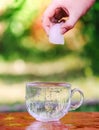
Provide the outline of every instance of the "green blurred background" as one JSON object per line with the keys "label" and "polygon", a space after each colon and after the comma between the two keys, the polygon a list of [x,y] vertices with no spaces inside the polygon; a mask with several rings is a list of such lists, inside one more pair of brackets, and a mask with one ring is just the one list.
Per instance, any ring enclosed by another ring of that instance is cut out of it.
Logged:
{"label": "green blurred background", "polygon": [[41,21],[43,12],[46,8],[50,2],[50,0],[36,0],[38,1],[32,0],[0,0],[0,112],[13,111],[26,111],[25,104],[25,88],[26,82],[33,81],[42,81],[69,82],[72,84],[72,88],[78,87],[84,92],[85,98],[84,104],[76,111],[99,111],[99,1],[97,0],[94,5],[87,14],[80,19],[76,25],[74,29],[65,34],[65,45],[54,45],[48,42],[48,38],[45,33],[42,27]]}

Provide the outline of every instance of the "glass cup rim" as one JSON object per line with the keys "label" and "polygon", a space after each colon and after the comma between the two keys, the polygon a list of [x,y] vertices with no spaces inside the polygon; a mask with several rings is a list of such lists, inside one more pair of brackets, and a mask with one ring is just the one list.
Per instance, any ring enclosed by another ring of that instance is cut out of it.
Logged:
{"label": "glass cup rim", "polygon": [[[33,86],[37,86],[38,87],[37,85],[41,85],[42,86],[42,85],[52,85],[52,86],[47,86],[47,87],[53,87],[53,86],[61,87],[62,86],[62,87],[68,87],[68,88],[71,88],[71,84],[67,82],[42,82],[42,81],[37,81],[37,82],[28,82],[26,83],[26,86],[28,86],[28,87],[31,86],[32,88]],[[46,87],[46,86],[45,87]]]}

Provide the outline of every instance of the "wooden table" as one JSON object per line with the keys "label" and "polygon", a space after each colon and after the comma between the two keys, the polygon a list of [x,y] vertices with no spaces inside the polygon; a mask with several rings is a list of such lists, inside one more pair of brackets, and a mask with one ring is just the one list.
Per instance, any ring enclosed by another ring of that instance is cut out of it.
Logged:
{"label": "wooden table", "polygon": [[0,130],[99,130],[99,113],[97,112],[69,112],[65,117],[60,120],[60,122],[51,122],[45,123],[37,121],[26,112],[15,112],[11,113],[0,113]]}

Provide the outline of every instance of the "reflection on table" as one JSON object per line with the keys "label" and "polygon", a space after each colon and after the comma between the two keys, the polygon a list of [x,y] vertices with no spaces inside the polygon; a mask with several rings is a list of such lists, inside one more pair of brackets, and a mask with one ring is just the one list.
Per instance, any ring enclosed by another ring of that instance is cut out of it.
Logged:
{"label": "reflection on table", "polygon": [[42,122],[36,121],[31,124],[31,125],[26,128],[26,130],[69,130],[67,125],[63,124],[60,122]]}

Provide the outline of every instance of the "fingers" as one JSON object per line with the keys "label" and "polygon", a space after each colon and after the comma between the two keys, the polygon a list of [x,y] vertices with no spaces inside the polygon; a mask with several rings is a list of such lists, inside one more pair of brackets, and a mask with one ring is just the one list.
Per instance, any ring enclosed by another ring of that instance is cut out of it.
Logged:
{"label": "fingers", "polygon": [[65,20],[63,19],[66,18],[69,16],[69,12],[63,7],[60,7],[60,5],[56,5],[52,4],[54,5],[50,5],[46,10],[44,13],[42,21],[43,28],[44,28],[47,34],[49,34],[50,27],[54,24]]}
{"label": "fingers", "polygon": [[44,13],[42,19],[42,25],[47,34],[49,34],[50,27],[51,27],[53,23],[51,22],[50,18],[53,16],[55,12],[54,13],[55,7],[51,5],[51,6],[48,7]]}
{"label": "fingers", "polygon": [[[58,20],[67,15],[65,13],[63,17],[63,13],[59,13],[59,8],[57,8],[57,9],[50,7],[52,8],[48,8],[44,14],[43,16],[42,23],[42,24],[48,36],[49,34],[49,32],[50,28],[53,24],[58,22]],[[62,22],[61,27],[61,34],[63,34],[67,32],[68,31],[73,28],[76,23],[78,19],[77,16],[70,14],[68,18],[65,22]],[[54,11],[52,10],[54,9]]]}
{"label": "fingers", "polygon": [[71,21],[67,20],[66,22],[62,24],[61,29],[61,34],[64,34],[65,33],[74,27],[74,23]]}
{"label": "fingers", "polygon": [[71,15],[68,19],[69,20],[66,20],[63,24],[62,22],[61,29],[61,34],[63,34],[72,29],[76,23],[77,21],[76,17],[75,17]]}

